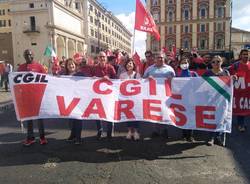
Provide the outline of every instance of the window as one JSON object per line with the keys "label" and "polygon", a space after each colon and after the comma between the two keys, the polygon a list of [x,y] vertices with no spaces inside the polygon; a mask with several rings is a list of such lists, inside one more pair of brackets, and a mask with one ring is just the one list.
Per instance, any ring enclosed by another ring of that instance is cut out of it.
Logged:
{"label": "window", "polygon": [[168,3],[171,4],[173,3],[173,0],[169,0]]}
{"label": "window", "polygon": [[2,22],[2,26],[5,27],[6,27],[6,20],[3,20]]}
{"label": "window", "polygon": [[165,44],[169,51],[171,51],[173,46],[174,44],[175,46],[175,43],[173,39],[168,39],[167,41],[166,39],[166,44]]}
{"label": "window", "polygon": [[32,8],[34,8],[34,3],[29,3],[29,7]]}
{"label": "window", "polygon": [[94,36],[94,31],[95,30],[91,29],[91,36]]}
{"label": "window", "polygon": [[36,17],[32,16],[30,18],[30,24],[31,28],[30,26],[31,30],[31,31],[35,31],[36,29],[36,23],[35,18]]}
{"label": "window", "polygon": [[200,32],[205,32],[205,24],[201,24],[200,27]]}
{"label": "window", "polygon": [[36,43],[31,43],[32,46],[36,46],[38,44]]}
{"label": "window", "polygon": [[224,17],[224,4],[223,3],[220,3],[216,4],[216,10],[215,8],[216,16],[222,18],[220,17]]}
{"label": "window", "polygon": [[173,12],[171,10],[169,13],[169,21],[172,22],[173,20]]}
{"label": "window", "polygon": [[90,22],[93,23],[93,18],[94,17],[90,16]]}
{"label": "window", "polygon": [[91,46],[91,53],[94,53],[95,52],[95,48],[92,44]]}
{"label": "window", "polygon": [[201,37],[199,43],[199,47],[202,51],[203,50],[207,49],[207,39],[205,37]]}
{"label": "window", "polygon": [[153,6],[157,6],[158,4],[158,0],[153,0],[153,4],[152,2]]}
{"label": "window", "polygon": [[204,8],[202,8],[200,12],[201,17],[205,17],[206,15],[206,9]]}
{"label": "window", "polygon": [[187,25],[185,26],[184,27],[184,32],[187,33],[189,32],[189,26]]}
{"label": "window", "polygon": [[187,20],[189,19],[189,10],[185,9],[184,12],[184,19]]}
{"label": "window", "polygon": [[98,26],[99,21],[96,19],[95,20],[95,26]]}
{"label": "window", "polygon": [[159,13],[158,12],[154,12],[153,15],[154,20],[157,24],[159,21]]}
{"label": "window", "polygon": [[8,24],[10,28],[11,26],[11,20],[8,20]]}
{"label": "window", "polygon": [[189,38],[184,38],[183,42],[183,46],[182,44],[183,48],[188,49],[190,48],[190,42]]}
{"label": "window", "polygon": [[222,23],[218,23],[217,26],[217,31],[220,32],[222,31]]}
{"label": "window", "polygon": [[157,52],[155,51],[159,51],[159,42],[154,40],[152,42],[152,51]]}
{"label": "window", "polygon": [[2,15],[5,15],[5,9],[2,10]]}
{"label": "window", "polygon": [[93,11],[93,6],[91,4],[89,7],[90,11]]}
{"label": "window", "polygon": [[75,2],[75,9],[80,11],[80,3],[79,2]]}
{"label": "window", "polygon": [[95,31],[95,38],[98,38],[97,31]]}
{"label": "window", "polygon": [[224,49],[224,36],[222,35],[217,35],[215,39],[215,48],[218,49]]}
{"label": "window", "polygon": [[173,28],[171,27],[169,27],[169,34],[173,34]]}

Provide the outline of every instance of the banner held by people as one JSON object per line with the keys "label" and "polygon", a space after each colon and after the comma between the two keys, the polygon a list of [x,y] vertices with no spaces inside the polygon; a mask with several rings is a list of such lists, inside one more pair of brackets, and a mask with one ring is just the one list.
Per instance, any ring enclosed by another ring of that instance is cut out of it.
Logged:
{"label": "banner held by people", "polygon": [[250,72],[241,74],[240,72],[237,73],[238,77],[237,80],[234,81],[234,90],[233,109],[233,114],[236,115],[245,116],[249,116],[250,114],[250,92],[249,94],[250,88]]}
{"label": "banner held by people", "polygon": [[185,129],[194,129],[212,131],[231,132],[232,112],[232,91],[233,87],[230,77],[185,78],[175,78],[171,80],[162,79],[122,80],[112,80],[62,76],[58,77],[43,74],[28,72],[14,72],[10,74],[10,85],[16,111],[17,119],[22,120],[49,118],[91,119],[100,119],[113,122],[142,121],[171,125]]}

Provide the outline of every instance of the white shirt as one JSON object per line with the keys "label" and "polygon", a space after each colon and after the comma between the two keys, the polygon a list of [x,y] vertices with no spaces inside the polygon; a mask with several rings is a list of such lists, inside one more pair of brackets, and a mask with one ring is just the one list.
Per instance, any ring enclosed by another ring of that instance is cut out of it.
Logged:
{"label": "white shirt", "polygon": [[140,74],[135,72],[134,70],[133,72],[130,76],[127,72],[128,71],[121,73],[119,77],[121,79],[137,79],[141,78]]}

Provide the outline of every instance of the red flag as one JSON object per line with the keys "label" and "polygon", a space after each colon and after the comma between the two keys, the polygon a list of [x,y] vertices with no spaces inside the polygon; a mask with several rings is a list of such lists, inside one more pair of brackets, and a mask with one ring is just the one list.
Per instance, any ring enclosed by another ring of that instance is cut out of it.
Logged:
{"label": "red flag", "polygon": [[140,31],[147,32],[151,34],[159,41],[160,39],[160,35],[157,29],[156,25],[152,16],[145,8],[143,4],[142,4],[140,0],[136,0],[136,6],[135,23],[135,29]]}
{"label": "red flag", "polygon": [[175,45],[173,45],[172,48],[171,56],[174,58],[176,57],[177,50]]}
{"label": "red flag", "polygon": [[59,64],[59,61],[58,57],[53,57],[52,72],[52,74],[56,75],[60,72],[61,68]]}
{"label": "red flag", "polygon": [[168,52],[168,48],[167,47],[163,47],[162,50],[163,53],[167,54]]}
{"label": "red flag", "polygon": [[136,51],[135,53],[132,58],[133,58],[133,59],[135,63],[137,72],[141,73],[142,67],[142,65],[140,57]]}

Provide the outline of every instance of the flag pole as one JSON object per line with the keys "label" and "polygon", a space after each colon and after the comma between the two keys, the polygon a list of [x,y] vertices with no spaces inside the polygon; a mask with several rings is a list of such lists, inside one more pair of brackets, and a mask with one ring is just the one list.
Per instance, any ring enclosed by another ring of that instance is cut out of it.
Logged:
{"label": "flag pole", "polygon": [[132,56],[135,52],[135,29],[134,27],[133,39],[132,52]]}

